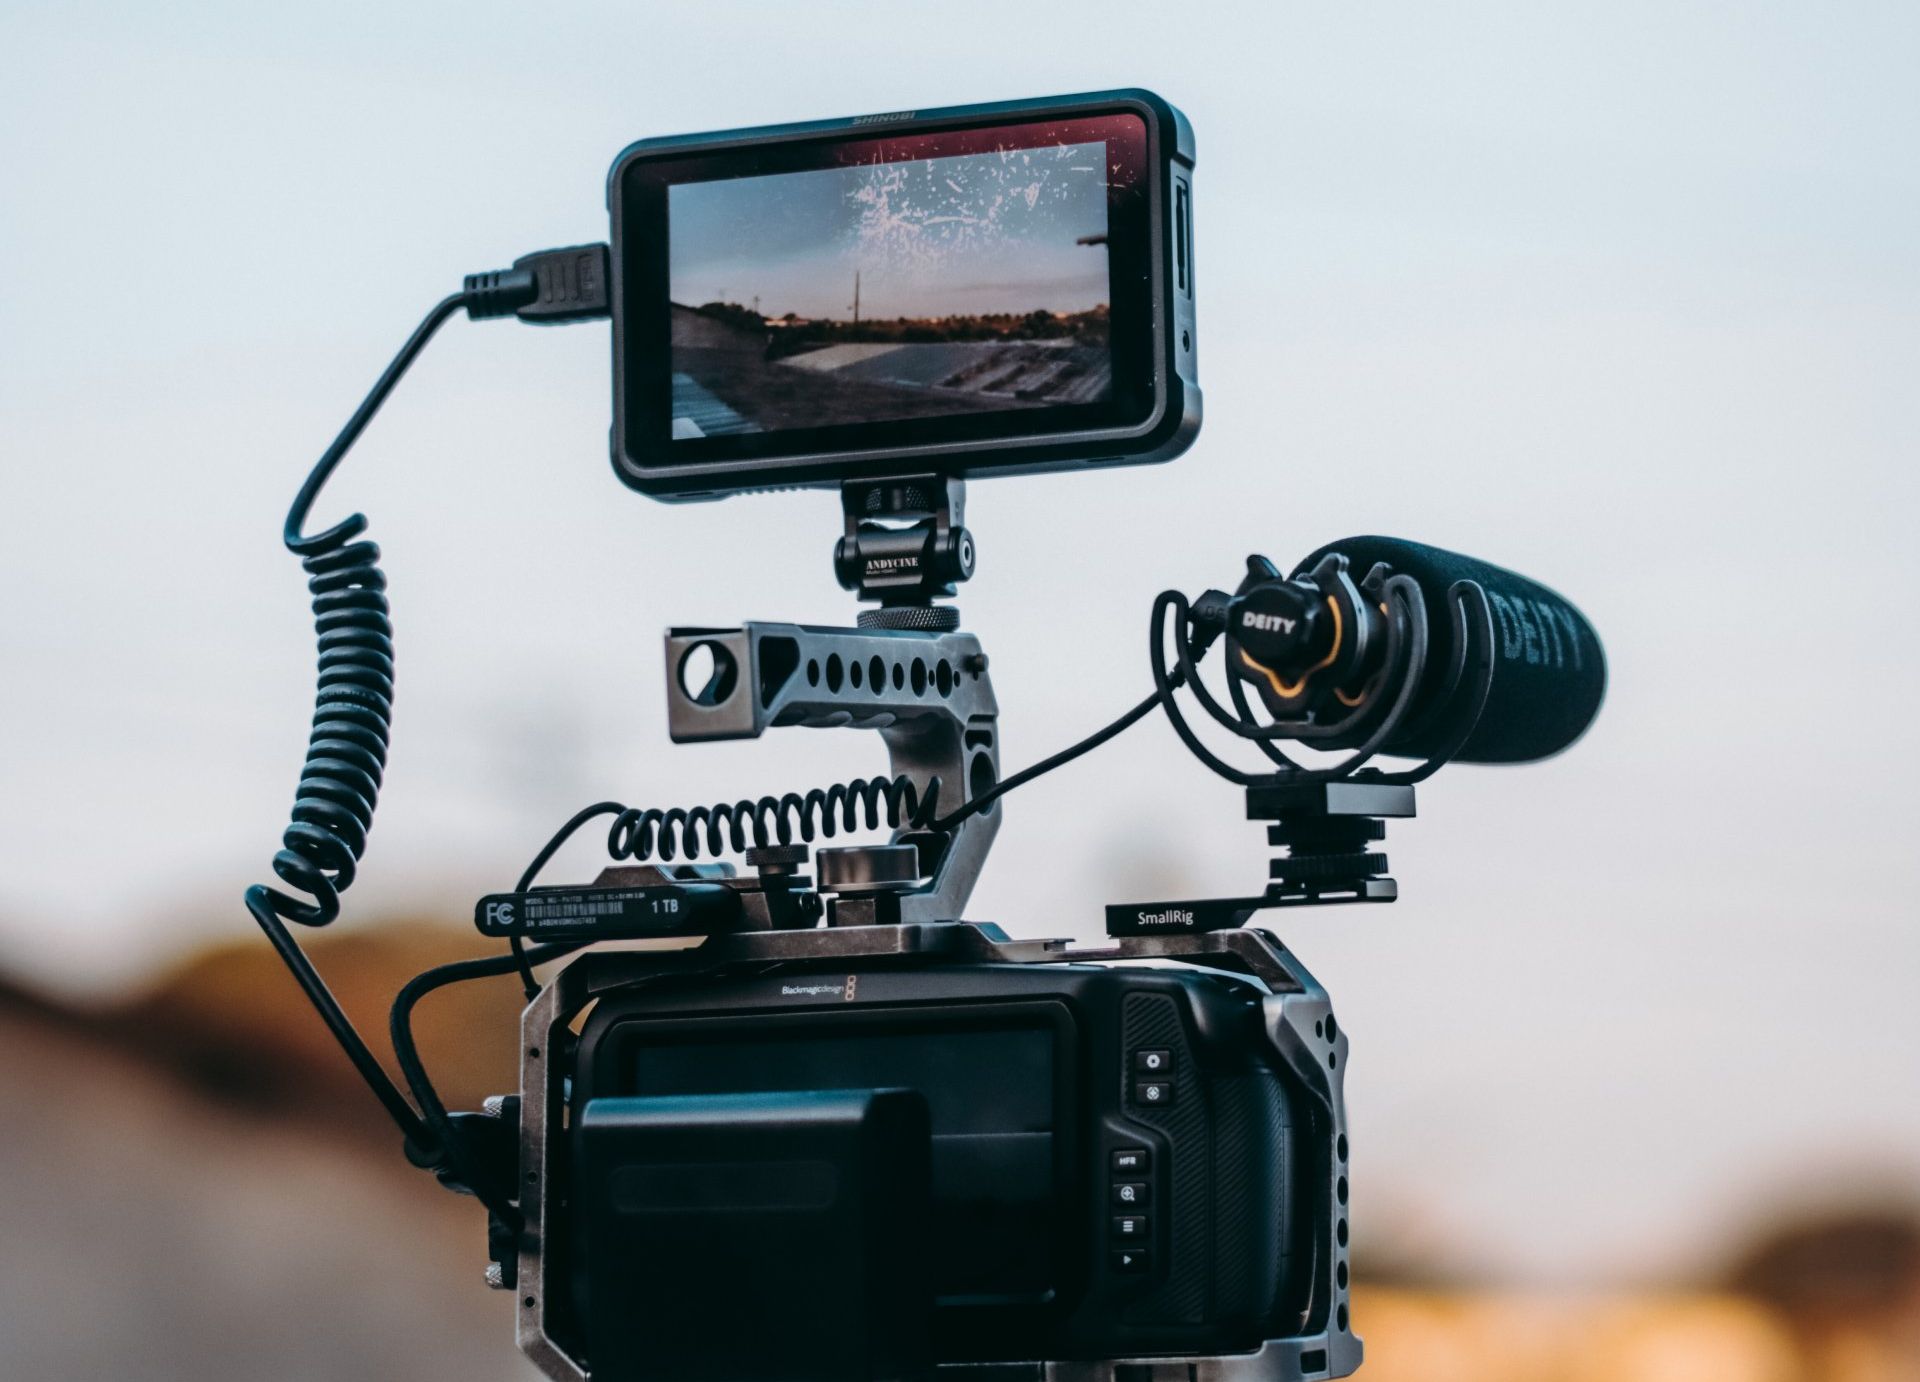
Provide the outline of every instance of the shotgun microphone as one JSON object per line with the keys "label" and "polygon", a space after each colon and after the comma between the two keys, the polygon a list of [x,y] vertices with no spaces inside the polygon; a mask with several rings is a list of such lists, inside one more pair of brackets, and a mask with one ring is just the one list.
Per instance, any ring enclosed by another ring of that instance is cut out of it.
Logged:
{"label": "shotgun microphone", "polygon": [[[1359,536],[1328,544],[1306,557],[1286,579],[1265,558],[1249,558],[1247,577],[1226,610],[1227,660],[1233,676],[1256,693],[1276,720],[1317,727],[1300,737],[1321,747],[1340,748],[1366,742],[1406,691],[1396,724],[1374,750],[1395,756],[1493,764],[1537,761],[1559,753],[1581,737],[1599,712],[1607,688],[1605,655],[1591,623],[1563,597],[1541,584],[1491,563],[1415,542],[1380,536]],[[1416,598],[1426,631],[1421,655],[1409,659],[1397,645],[1391,601]]]}

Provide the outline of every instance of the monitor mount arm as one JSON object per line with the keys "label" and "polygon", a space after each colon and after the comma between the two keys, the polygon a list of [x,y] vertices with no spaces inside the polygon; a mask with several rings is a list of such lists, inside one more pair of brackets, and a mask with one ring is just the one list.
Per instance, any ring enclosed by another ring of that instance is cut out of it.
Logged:
{"label": "monitor mount arm", "polygon": [[958,625],[958,611],[950,605],[933,605],[933,599],[952,599],[957,583],[971,578],[976,564],[973,537],[964,525],[965,481],[936,474],[844,483],[840,490],[845,532],[835,547],[834,564],[839,583],[863,601],[879,601],[879,608],[859,613],[860,628],[953,631]]}

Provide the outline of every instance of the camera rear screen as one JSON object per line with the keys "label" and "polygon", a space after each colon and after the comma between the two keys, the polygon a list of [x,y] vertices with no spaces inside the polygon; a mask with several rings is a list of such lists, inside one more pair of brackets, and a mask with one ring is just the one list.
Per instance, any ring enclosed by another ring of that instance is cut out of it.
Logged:
{"label": "camera rear screen", "polygon": [[943,1303],[998,1303],[1041,1300],[1058,1281],[1056,1180],[1056,1073],[1053,1033],[1045,1026],[960,1026],[947,1024],[868,1031],[783,1029],[775,1038],[763,1032],[752,1037],[654,1040],[637,1048],[630,1092],[641,1095],[800,1091],[847,1088],[913,1088],[926,1096],[931,1116],[936,1284]]}
{"label": "camera rear screen", "polygon": [[669,189],[672,423],[675,438],[1103,402],[1112,396],[1107,146],[1100,140],[680,184]]}

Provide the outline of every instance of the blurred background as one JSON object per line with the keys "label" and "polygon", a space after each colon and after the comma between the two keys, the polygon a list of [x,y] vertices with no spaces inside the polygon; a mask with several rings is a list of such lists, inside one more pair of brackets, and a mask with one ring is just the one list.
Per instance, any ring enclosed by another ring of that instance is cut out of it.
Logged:
{"label": "blurred background", "polygon": [[[1375,1379],[1920,1378],[1920,1039],[1913,532],[1920,433],[1920,10],[1906,3],[1506,5],[611,5],[75,4],[0,9],[0,1193],[0,1376],[522,1379],[506,1301],[482,1288],[482,1216],[412,1171],[239,905],[274,851],[305,742],[314,660],[303,579],[277,538],[292,490],[409,328],[465,272],[604,234],[603,175],[619,147],[649,135],[1142,83],[1184,107],[1198,132],[1195,220],[1208,420],[1196,449],[1170,467],[980,484],[969,497],[982,566],[960,603],[992,652],[1009,769],[1052,752],[1144,694],[1144,619],[1157,590],[1231,583],[1249,550],[1289,560],[1347,532],[1394,532],[1507,563],[1569,594],[1608,640],[1612,696],[1593,733],[1548,765],[1442,773],[1390,842],[1400,904],[1281,918],[1351,1032],[1358,1329]],[[670,806],[826,783],[885,763],[877,739],[813,732],[669,751],[657,635],[667,623],[848,619],[829,561],[839,513],[829,492],[668,509],[623,490],[608,472],[606,327],[540,331],[451,326],[337,477],[317,518],[365,509],[388,556],[402,669],[389,784],[362,877],[316,954],[370,1028],[407,974],[478,947],[464,919],[577,806],[605,797]],[[1015,796],[972,913],[1022,935],[1095,935],[1107,900],[1247,891],[1263,874],[1260,830],[1158,721]],[[460,1101],[508,1086],[516,989],[505,981],[428,1001],[424,1048]],[[598,867],[592,839],[562,855],[549,876],[586,878]]]}

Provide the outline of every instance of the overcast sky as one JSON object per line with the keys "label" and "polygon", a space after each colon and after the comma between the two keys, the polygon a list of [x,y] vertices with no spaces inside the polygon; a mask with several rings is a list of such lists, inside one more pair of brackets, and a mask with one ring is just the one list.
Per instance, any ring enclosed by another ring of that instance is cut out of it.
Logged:
{"label": "overcast sky", "polygon": [[[307,734],[314,650],[303,579],[277,534],[297,482],[421,312],[470,272],[605,234],[604,171],[635,137],[1143,83],[1185,108],[1198,133],[1195,215],[1206,430],[1175,465],[975,485],[969,505],[981,563],[960,604],[992,654],[1009,768],[1052,752],[1143,694],[1145,619],[1156,591],[1231,583],[1249,550],[1286,561],[1341,533],[1380,530],[1484,555],[1536,576],[1583,605],[1608,642],[1613,688],[1601,721],[1570,755],[1536,768],[1442,772],[1389,841],[1400,903],[1279,918],[1282,931],[1329,985],[1349,1034],[1358,1231],[1415,1239],[1443,1260],[1526,1279],[1640,1276],[1705,1263],[1759,1206],[1920,1181],[1920,942],[1915,499],[1920,496],[1920,10],[1908,3],[1504,5],[970,5],[964,23],[898,5],[501,6],[74,4],[0,15],[0,965],[79,991],[120,985],[197,942],[249,936],[239,894],[267,872]],[[667,508],[622,490],[608,469],[607,329],[454,323],[432,348],[320,503],[322,521],[364,508],[387,555],[400,639],[397,738],[379,823],[342,927],[413,909],[456,915],[511,878],[564,814],[602,796],[673,805],[819,784],[884,764],[870,736],[780,730],[759,744],[668,746],[657,635],[669,623],[849,619],[830,567],[840,512],[826,492]],[[1158,722],[1014,797],[973,911],[1021,934],[1094,934],[1107,900],[1246,892],[1264,877],[1264,839]],[[556,877],[598,866],[584,844]]]}
{"label": "overcast sky", "polygon": [[670,292],[673,300],[692,307],[717,300],[754,304],[765,314],[851,319],[855,272],[860,275],[862,314],[869,319],[1011,312],[1087,310],[1109,299],[1107,250],[1076,241],[1107,232],[1105,144],[1089,143],[679,184],[669,187]]}

